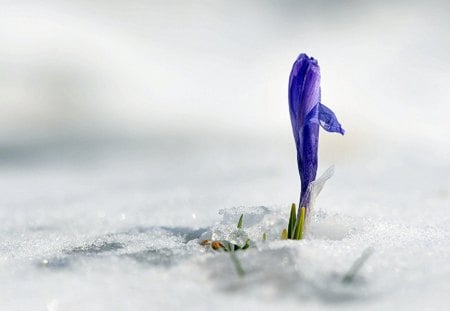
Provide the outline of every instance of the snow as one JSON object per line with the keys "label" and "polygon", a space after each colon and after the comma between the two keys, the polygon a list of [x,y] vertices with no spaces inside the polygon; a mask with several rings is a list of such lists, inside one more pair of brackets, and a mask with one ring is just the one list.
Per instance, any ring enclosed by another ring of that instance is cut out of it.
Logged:
{"label": "snow", "polygon": [[[26,147],[10,146],[4,147],[0,176],[0,237],[0,310],[253,310],[293,309],[328,310],[355,308],[369,310],[444,310],[450,305],[450,236],[448,164],[439,160],[439,155],[425,162],[411,156],[405,165],[395,161],[405,150],[391,150],[382,162],[377,158],[337,163],[335,173],[319,196],[305,239],[300,241],[283,241],[278,238],[287,222],[290,203],[298,197],[298,180],[289,137],[273,148],[245,137],[192,144],[187,135],[169,139],[162,137],[129,138],[100,141],[89,138],[64,143],[51,141]],[[236,233],[236,224],[242,213],[245,235],[252,239],[252,248],[235,252],[246,274],[242,277],[238,276],[228,253],[214,251],[199,243],[204,239],[227,239],[242,243],[244,236]],[[344,275],[367,248],[373,251],[351,282],[343,282]],[[326,145],[322,150],[321,172],[330,164]],[[265,231],[268,241],[261,241]]]}

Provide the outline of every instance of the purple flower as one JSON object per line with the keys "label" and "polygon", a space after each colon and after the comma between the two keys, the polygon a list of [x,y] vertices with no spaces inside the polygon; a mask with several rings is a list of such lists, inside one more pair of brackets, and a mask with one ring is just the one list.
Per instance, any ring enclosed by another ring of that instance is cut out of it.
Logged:
{"label": "purple flower", "polygon": [[317,171],[318,161],[318,151],[319,125],[329,132],[337,132],[343,135],[344,131],[333,112],[321,103],[320,74],[320,69],[317,60],[302,53],[299,56],[293,65],[289,81],[289,103],[290,115],[297,151],[297,160],[301,183],[300,203],[299,208],[303,206],[308,209],[309,205],[309,195],[307,191],[309,184],[315,180]]}

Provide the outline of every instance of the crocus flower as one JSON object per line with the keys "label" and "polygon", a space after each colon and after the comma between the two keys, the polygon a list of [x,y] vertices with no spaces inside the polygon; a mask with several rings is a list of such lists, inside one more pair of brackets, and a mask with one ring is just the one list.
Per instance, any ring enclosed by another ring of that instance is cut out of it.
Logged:
{"label": "crocus flower", "polygon": [[300,203],[299,208],[304,207],[308,210],[309,202],[308,185],[316,179],[317,168],[318,164],[318,151],[319,125],[329,132],[337,132],[343,135],[344,131],[333,112],[321,103],[320,74],[320,69],[317,60],[302,53],[299,56],[293,65],[289,81],[289,103],[290,115],[297,151],[297,160],[301,183]]}

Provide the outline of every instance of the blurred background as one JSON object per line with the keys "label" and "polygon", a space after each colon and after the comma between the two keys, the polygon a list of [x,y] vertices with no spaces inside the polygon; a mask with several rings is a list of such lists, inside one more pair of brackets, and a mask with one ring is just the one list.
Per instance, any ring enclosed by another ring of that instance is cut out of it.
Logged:
{"label": "blurred background", "polygon": [[[405,194],[405,206],[414,191],[418,191],[418,200],[423,191],[448,199],[450,132],[448,121],[450,113],[450,4],[446,1],[172,1],[113,0],[14,1],[0,0],[0,167],[2,191],[7,194],[2,200],[4,218],[13,209],[45,202],[44,215],[52,203],[60,208],[93,193],[103,193],[107,197],[130,192],[120,209],[130,208],[135,199],[146,209],[153,206],[185,207],[187,217],[202,212],[217,213],[217,208],[243,204],[284,204],[297,199],[299,185],[287,101],[287,83],[291,66],[298,54],[304,52],[318,59],[322,74],[322,102],[334,110],[347,132],[344,137],[322,132],[320,149],[321,171],[333,163],[337,165],[336,192],[329,204],[349,204],[362,184]],[[365,193],[364,199],[383,196]],[[372,209],[362,208],[365,214]]]}

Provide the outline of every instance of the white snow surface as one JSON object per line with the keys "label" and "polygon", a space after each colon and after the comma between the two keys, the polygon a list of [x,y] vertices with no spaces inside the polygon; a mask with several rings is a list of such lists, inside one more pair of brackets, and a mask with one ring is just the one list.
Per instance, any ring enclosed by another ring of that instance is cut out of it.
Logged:
{"label": "white snow surface", "polygon": [[[448,310],[450,303],[450,236],[448,164],[405,157],[402,162],[396,161],[403,151],[386,152],[384,161],[356,160],[336,164],[336,172],[320,195],[304,241],[282,241],[279,237],[287,222],[290,204],[297,199],[299,186],[293,150],[241,140],[194,143],[185,137],[134,140],[80,139],[69,143],[52,141],[31,145],[9,145],[3,147],[0,171],[0,310],[331,310],[351,308],[369,310]],[[236,237],[236,223],[242,213],[245,234],[253,241],[249,250],[235,252],[245,272],[243,277],[238,276],[228,253],[215,251],[199,244],[205,239],[232,240]],[[352,265],[367,248],[373,252],[350,283],[341,281]],[[267,234],[267,241],[262,241],[262,233]],[[330,163],[322,163],[321,172]]]}

